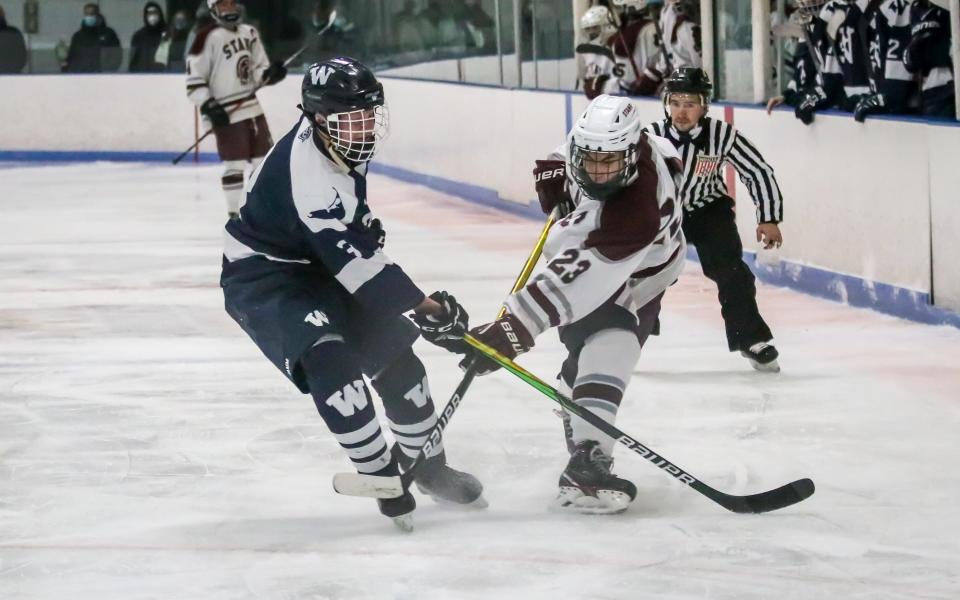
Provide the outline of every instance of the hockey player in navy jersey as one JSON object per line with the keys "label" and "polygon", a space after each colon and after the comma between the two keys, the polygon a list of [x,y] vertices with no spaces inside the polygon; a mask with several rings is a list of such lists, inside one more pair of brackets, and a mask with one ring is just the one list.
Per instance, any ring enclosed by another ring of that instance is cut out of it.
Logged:
{"label": "hockey player in navy jersey", "polygon": [[732,164],[749,190],[755,204],[757,221],[756,238],[767,249],[781,246],[783,238],[778,225],[783,219],[782,196],[773,171],[753,144],[733,126],[706,116],[713,86],[704,70],[685,66],[673,72],[667,80],[663,96],[667,118],[648,127],[653,134],[666,137],[677,149],[685,166],[678,195],[684,209],[683,230],[689,243],[696,247],[704,274],[716,283],[730,352],[739,351],[757,370],[779,372],[778,353],[772,342],[772,333],[759,313],[754,276],[742,259],[742,244],[735,221],[734,203],[727,190],[722,167],[725,162]]}
{"label": "hockey player in navy jersey", "polygon": [[[563,218],[554,225],[543,249],[548,262],[527,285],[506,300],[506,315],[473,331],[474,336],[511,358],[532,348],[535,337],[556,326],[568,353],[559,377],[573,401],[613,424],[623,396],[647,338],[656,333],[662,296],[684,268],[686,247],[681,226],[682,207],[678,202],[677,178],[683,170],[676,152],[668,141],[643,131],[643,123],[629,97],[602,95],[594,99],[579,118],[566,140],[534,169],[541,206],[548,214],[558,207]],[[567,431],[569,462],[560,476],[556,506],[564,510],[601,514],[623,512],[637,495],[636,485],[611,473],[614,440],[581,419],[571,419]],[[484,362],[479,375],[495,369],[494,363]]]}
{"label": "hockey player in navy jersey", "polygon": [[[222,278],[226,309],[261,350],[302,392],[311,394],[320,414],[360,474],[391,476],[410,466],[437,420],[424,367],[410,348],[419,331],[403,314],[413,310],[426,340],[459,352],[468,317],[452,296],[440,291],[427,297],[383,251],[384,233],[367,204],[367,165],[387,133],[387,114],[382,86],[368,68],[353,59],[340,57],[312,65],[302,81],[302,116],[297,125],[274,146],[246,186],[247,195],[238,218],[227,222]],[[481,483],[471,475],[449,468],[441,445],[435,446],[414,479],[420,489],[436,499],[484,507]],[[396,499],[379,500],[381,512],[405,529],[412,527],[413,496],[408,492]],[[364,375],[381,398],[396,445],[391,449],[382,433]]]}

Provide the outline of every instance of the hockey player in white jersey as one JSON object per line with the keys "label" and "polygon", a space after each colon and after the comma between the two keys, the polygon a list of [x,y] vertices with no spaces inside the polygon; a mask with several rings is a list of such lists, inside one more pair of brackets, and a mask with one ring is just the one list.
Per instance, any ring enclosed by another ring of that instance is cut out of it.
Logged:
{"label": "hockey player in white jersey", "polygon": [[[383,252],[384,232],[367,203],[367,166],[387,133],[387,115],[382,86],[369,69],[353,59],[338,57],[311,66],[302,83],[302,119],[275,145],[247,184],[247,196],[238,218],[227,220],[222,278],[226,309],[274,365],[302,392],[311,394],[319,413],[359,473],[396,477],[400,468],[409,469],[437,420],[425,370],[411,347],[419,331],[403,314],[413,310],[424,338],[442,347],[461,352],[468,317],[452,296],[437,291],[429,297]],[[439,500],[483,507],[482,484],[472,476],[448,467],[442,443],[433,445],[414,478],[420,490]],[[408,491],[400,497],[379,501],[381,512],[408,530],[416,503]],[[382,432],[364,376],[380,396],[396,444],[391,448]]]}
{"label": "hockey player in white jersey", "polygon": [[[682,207],[678,201],[677,178],[683,170],[678,155],[670,142],[644,132],[637,110],[628,98],[602,95],[592,101],[573,127],[566,142],[545,161],[537,161],[536,176],[538,192],[544,212],[572,210],[551,231],[543,251],[548,261],[527,286],[507,299],[505,316],[471,331],[476,338],[511,358],[532,348],[536,337],[551,327],[559,327],[560,338],[569,352],[559,375],[575,402],[613,424],[626,387],[647,337],[656,333],[661,300],[666,289],[676,281],[685,263],[685,241],[681,226]],[[572,455],[559,480],[558,507],[580,512],[609,513],[624,511],[636,495],[636,485],[611,473],[613,440],[586,422],[572,419]],[[496,369],[496,365],[486,360],[477,373],[484,374]]]}
{"label": "hockey player in white jersey", "polygon": [[616,20],[608,8],[599,4],[587,10],[581,18],[580,24],[589,41],[577,46],[576,51],[584,62],[584,93],[590,100],[603,93],[637,95],[653,95],[662,77],[654,68],[660,52],[656,24],[647,12],[648,0],[613,0],[613,6],[619,16]]}
{"label": "hockey player in white jersey", "polygon": [[241,22],[241,12],[236,0],[206,0],[215,22],[199,30],[188,52],[186,69],[187,73],[187,96],[200,110],[206,126],[212,127],[216,138],[218,153],[225,166],[221,181],[227,204],[228,217],[232,218],[236,216],[243,197],[244,171],[248,165],[255,169],[273,143],[263,111],[255,96],[256,89],[279,82],[286,76],[286,70],[281,61],[270,63],[256,28]]}

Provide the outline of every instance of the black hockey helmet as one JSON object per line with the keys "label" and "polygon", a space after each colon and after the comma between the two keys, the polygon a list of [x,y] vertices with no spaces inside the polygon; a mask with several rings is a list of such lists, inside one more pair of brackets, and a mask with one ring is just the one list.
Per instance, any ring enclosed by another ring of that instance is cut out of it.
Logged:
{"label": "black hockey helmet", "polygon": [[[367,162],[373,155],[377,144],[387,136],[388,122],[383,87],[374,74],[367,66],[349,57],[337,57],[310,65],[304,77],[301,89],[301,109],[316,127],[316,131],[342,157],[354,163]],[[323,119],[317,120],[318,113]]]}
{"label": "black hockey helmet", "polygon": [[669,96],[674,93],[683,94],[695,94],[701,96],[703,104],[707,105],[712,97],[713,85],[704,69],[693,67],[682,67],[673,71],[665,81],[663,95],[665,103],[669,102]]}
{"label": "black hockey helmet", "polygon": [[311,65],[305,74],[302,84],[302,109],[309,114],[319,113],[324,115],[382,106],[384,102],[383,87],[370,69],[360,62],[348,57],[336,57]]}

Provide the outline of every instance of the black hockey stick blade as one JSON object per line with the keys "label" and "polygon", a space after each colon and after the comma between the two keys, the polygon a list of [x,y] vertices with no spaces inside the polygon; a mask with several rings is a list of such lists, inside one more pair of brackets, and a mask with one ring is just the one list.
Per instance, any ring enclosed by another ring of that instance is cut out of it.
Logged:
{"label": "black hockey stick blade", "polygon": [[814,482],[808,478],[803,478],[775,489],[748,495],[740,496],[727,494],[719,491],[698,481],[690,485],[698,491],[726,509],[738,514],[758,514],[773,511],[793,505],[802,501],[813,495],[815,491]]}

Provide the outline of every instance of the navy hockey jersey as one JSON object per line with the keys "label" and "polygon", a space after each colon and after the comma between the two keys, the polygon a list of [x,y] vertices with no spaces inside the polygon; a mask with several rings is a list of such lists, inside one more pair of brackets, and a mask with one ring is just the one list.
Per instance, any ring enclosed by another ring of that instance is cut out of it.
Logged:
{"label": "navy hockey jersey", "polygon": [[424,294],[401,269],[384,254],[378,243],[379,235],[368,228],[373,217],[367,203],[366,163],[351,169],[316,144],[310,122],[303,117],[298,124],[274,146],[246,184],[246,203],[241,207],[239,219],[232,219],[226,224],[224,256],[230,262],[256,257],[283,263],[299,263],[312,265],[336,280],[365,308],[386,316],[403,314],[423,301]]}

